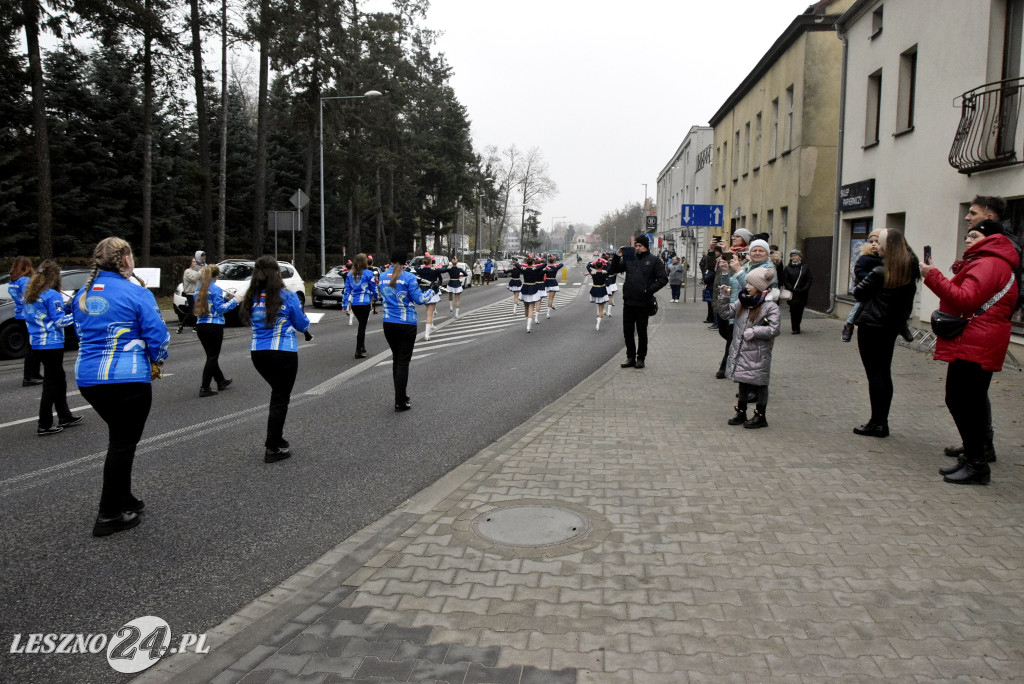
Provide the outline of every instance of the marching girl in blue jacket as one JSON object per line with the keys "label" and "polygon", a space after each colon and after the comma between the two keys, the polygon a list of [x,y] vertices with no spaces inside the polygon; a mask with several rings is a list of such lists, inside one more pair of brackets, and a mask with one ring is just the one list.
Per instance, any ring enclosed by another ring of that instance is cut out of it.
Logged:
{"label": "marching girl in blue jacket", "polygon": [[120,238],[110,237],[101,241],[94,250],[92,276],[74,298],[73,315],[80,342],[79,354],[75,365],[76,381],[83,397],[107,424],[109,436],[98,515],[93,530],[94,536],[105,536],[138,526],[144,503],[132,494],[131,478],[136,447],[142,435],[152,402],[151,378],[159,375],[160,367],[167,356],[170,336],[152,292],[128,280],[134,273],[134,263],[130,245]]}
{"label": "marching girl in blue jacket", "polygon": [[[8,290],[15,307],[14,311],[16,324],[21,327],[23,335],[28,339],[28,331],[24,313],[24,299],[25,291],[34,272],[31,260],[24,256],[17,256],[11,268]],[[40,375],[40,363],[29,344],[24,361],[23,387],[38,385],[43,381]]]}
{"label": "marching girl in blue jacket", "polygon": [[522,276],[522,267],[519,261],[515,260],[512,264],[509,274],[510,278],[507,288],[513,295],[513,315],[516,314],[520,297],[520,293],[523,287]]}
{"label": "marching girl in blue jacket", "polygon": [[358,359],[366,357],[365,340],[365,332],[372,304],[377,299],[378,293],[375,274],[370,268],[368,258],[364,253],[358,253],[353,259],[352,266],[346,277],[343,298],[343,308],[354,314],[359,324],[357,334],[357,348],[354,356]]}
{"label": "marching girl in blue jacket", "polygon": [[563,263],[557,261],[554,256],[548,256],[548,264],[544,269],[544,287],[547,294],[547,301],[546,318],[550,318],[550,311],[555,308],[553,305],[555,294],[560,290],[557,278],[558,273],[564,267]]}
{"label": "marching girl in blue jacket", "polygon": [[431,289],[421,291],[417,277],[403,268],[407,261],[407,252],[397,248],[391,255],[391,264],[380,277],[380,290],[384,309],[383,328],[385,338],[392,352],[393,362],[393,377],[395,396],[395,412],[410,410],[411,406],[407,391],[409,369],[416,337],[417,323],[416,304],[426,305],[434,293]]}
{"label": "marching girl in blue jacket", "polygon": [[[219,366],[219,355],[222,347],[225,322],[225,313],[237,307],[242,296],[235,297],[225,291],[215,282],[220,273],[218,265],[208,265],[203,270],[201,284],[195,296],[194,314],[197,320],[195,330],[206,355],[206,361],[203,369],[199,397],[215,396],[218,391],[227,389],[232,380],[224,376]],[[217,389],[212,389],[210,381],[216,381]]]}
{"label": "marching girl in blue jacket", "polygon": [[[68,406],[66,394],[67,390],[66,376],[63,368],[64,346],[64,327],[74,323],[69,304],[65,304],[61,292],[60,267],[55,262],[48,260],[43,262],[31,279],[25,291],[24,315],[29,333],[30,344],[45,371],[39,410],[37,435],[44,436],[60,433],[64,428],[78,424],[83,417],[72,415]],[[55,409],[58,417],[58,424],[53,426],[53,413]]]}
{"label": "marching girl in blue jacket", "polygon": [[286,421],[291,392],[296,378],[298,365],[298,346],[295,331],[306,333],[306,340],[313,338],[308,332],[310,321],[303,311],[297,295],[284,287],[277,260],[265,254],[256,260],[253,274],[240,308],[240,319],[251,326],[251,358],[255,368],[271,387],[271,393],[265,443],[265,463],[273,463],[290,457],[290,445],[283,437],[283,428]]}

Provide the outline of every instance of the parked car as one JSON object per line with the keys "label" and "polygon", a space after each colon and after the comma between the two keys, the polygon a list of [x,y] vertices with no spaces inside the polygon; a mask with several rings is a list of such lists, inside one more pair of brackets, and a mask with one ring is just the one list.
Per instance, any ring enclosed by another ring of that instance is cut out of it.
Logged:
{"label": "parked car", "polygon": [[463,288],[468,288],[472,287],[472,270],[466,262],[457,262],[456,265],[464,271],[466,275],[460,278]]}
{"label": "parked car", "polygon": [[[217,264],[220,270],[220,274],[217,279],[217,283],[226,293],[244,293],[248,288],[255,264],[254,260],[228,259]],[[292,264],[284,261],[278,261],[285,288],[295,293],[298,297],[303,307],[305,303],[305,283]],[[183,293],[183,285],[179,282],[172,298],[172,305],[175,313],[180,321],[184,319],[187,311],[187,302]],[[237,308],[225,315],[226,322],[237,323]]]}
{"label": "parked car", "polygon": [[[15,323],[14,312],[14,301],[10,298],[7,288],[9,274],[0,277],[0,357],[11,358],[23,358],[29,347],[29,341],[22,328]],[[91,271],[87,269],[70,269],[61,271],[62,288],[61,293],[65,302],[70,302],[77,291],[83,287],[89,278]],[[74,325],[65,327],[65,350],[71,351],[78,348],[78,340]]]}
{"label": "parked car", "polygon": [[495,262],[495,267],[494,274],[496,278],[505,277],[509,277],[512,269],[512,262],[509,260],[499,260]]}
{"label": "parked car", "polygon": [[[440,264],[440,268],[448,268],[450,260],[447,256],[441,255],[432,255],[435,264]],[[408,266],[413,270],[422,266],[424,259],[425,258],[421,255],[412,258],[409,262]]]}
{"label": "parked car", "polygon": [[338,265],[332,268],[323,276],[315,282],[312,288],[312,303],[315,308],[320,308],[326,303],[336,303],[339,307],[343,305],[343,297],[345,282],[346,267]]}

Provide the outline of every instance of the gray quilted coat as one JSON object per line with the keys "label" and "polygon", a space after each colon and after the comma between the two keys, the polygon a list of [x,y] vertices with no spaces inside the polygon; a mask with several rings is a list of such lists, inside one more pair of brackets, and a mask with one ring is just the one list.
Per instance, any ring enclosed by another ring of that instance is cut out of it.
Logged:
{"label": "gray quilted coat", "polygon": [[[761,306],[761,310],[756,320],[750,323],[747,310],[742,309],[739,301],[732,302],[729,306],[730,314],[734,319],[733,339],[730,345],[726,371],[727,375],[736,382],[760,386],[767,386],[769,382],[772,351],[775,339],[780,333],[780,315],[778,303],[774,300],[777,291],[773,290]],[[744,332],[748,327],[753,328],[754,336],[751,340],[744,339]]]}

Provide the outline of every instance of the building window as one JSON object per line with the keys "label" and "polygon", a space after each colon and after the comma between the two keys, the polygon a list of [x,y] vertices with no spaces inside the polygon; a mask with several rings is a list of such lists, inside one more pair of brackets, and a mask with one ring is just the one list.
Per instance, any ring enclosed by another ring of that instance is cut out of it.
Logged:
{"label": "building window", "polygon": [[788,229],[788,206],[780,207],[780,220],[781,228],[785,233]]}
{"label": "building window", "polygon": [[755,122],[753,158],[753,169],[756,170],[760,167],[761,142],[762,132],[762,115],[760,112],[756,115]]}
{"label": "building window", "polygon": [[916,81],[917,55],[917,47],[916,45],[900,55],[900,65],[898,91],[897,134],[912,130],[914,126],[914,116]]}
{"label": "building window", "polygon": [[[728,154],[728,143],[723,141],[722,148],[722,152],[723,156],[721,158],[724,160],[729,159]],[[723,174],[721,180],[721,184],[724,188],[728,175],[727,170],[723,167]]]}
{"label": "building window", "polygon": [[743,148],[743,174],[751,170],[751,122],[748,121],[743,128],[743,134],[745,146]]}
{"label": "building window", "polygon": [[787,118],[787,126],[786,135],[787,144],[786,151],[794,149],[793,128],[794,130],[794,86],[790,85],[786,90]]}
{"label": "building window", "polygon": [[766,232],[773,236],[774,227],[773,226],[774,214],[774,210],[768,210],[766,216]]}
{"label": "building window", "polygon": [[882,31],[883,25],[883,6],[879,6],[872,14],[872,32],[870,38],[873,39],[879,35]]}
{"label": "building window", "polygon": [[854,267],[861,254],[862,246],[867,240],[869,234],[872,230],[873,219],[870,217],[860,219],[856,219],[850,222],[850,229],[851,235],[849,257],[849,264],[848,293],[852,294],[854,287],[854,283],[855,271]]}
{"label": "building window", "polygon": [[770,159],[775,159],[778,152],[778,139],[779,117],[779,100],[777,98],[772,101],[772,128],[770,144]]}
{"label": "building window", "polygon": [[865,137],[864,142],[865,146],[877,144],[879,140],[881,91],[882,87],[882,70],[880,69],[868,77],[866,104]]}
{"label": "building window", "polygon": [[732,165],[732,171],[733,169],[732,177],[734,181],[738,179],[739,171],[739,165],[740,157],[739,159],[740,141],[740,131],[736,130],[734,138],[734,143]]}
{"label": "building window", "polygon": [[759,233],[758,214],[754,212],[751,217],[751,232],[755,235]]}

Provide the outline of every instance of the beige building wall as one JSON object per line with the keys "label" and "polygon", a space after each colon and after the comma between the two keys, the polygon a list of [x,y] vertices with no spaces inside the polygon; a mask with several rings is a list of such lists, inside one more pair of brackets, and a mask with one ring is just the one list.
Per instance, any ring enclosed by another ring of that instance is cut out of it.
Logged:
{"label": "beige building wall", "polygon": [[[841,213],[836,296],[838,314],[845,317],[853,303],[849,293],[851,253],[858,237],[851,234],[855,222],[869,220],[874,228],[901,227],[911,247],[920,255],[925,245],[932,246],[934,262],[949,277],[951,263],[962,255],[966,207],[975,195],[997,195],[1020,202],[1024,197],[1024,166],[1016,165],[966,175],[951,166],[948,157],[961,118],[960,95],[967,91],[1001,78],[1005,0],[893,0],[857,3],[839,23],[848,47],[841,184],[875,180],[874,207]],[[899,126],[901,56],[917,48],[913,128]],[[869,116],[869,78],[882,72],[877,144],[866,140]],[[921,284],[915,310],[915,326],[927,329],[930,312],[938,306],[938,299]],[[1024,121],[1018,112],[1016,152],[1019,161],[1024,147]]]}
{"label": "beige building wall", "polygon": [[[771,233],[771,242],[784,250],[803,247],[805,238],[831,236],[833,223],[838,133],[838,106],[841,69],[841,44],[833,30],[815,30],[820,23],[799,16],[741,86],[713,119],[715,161],[713,202],[725,205],[731,228]],[[831,23],[851,5],[853,0],[837,0],[824,9]]]}

